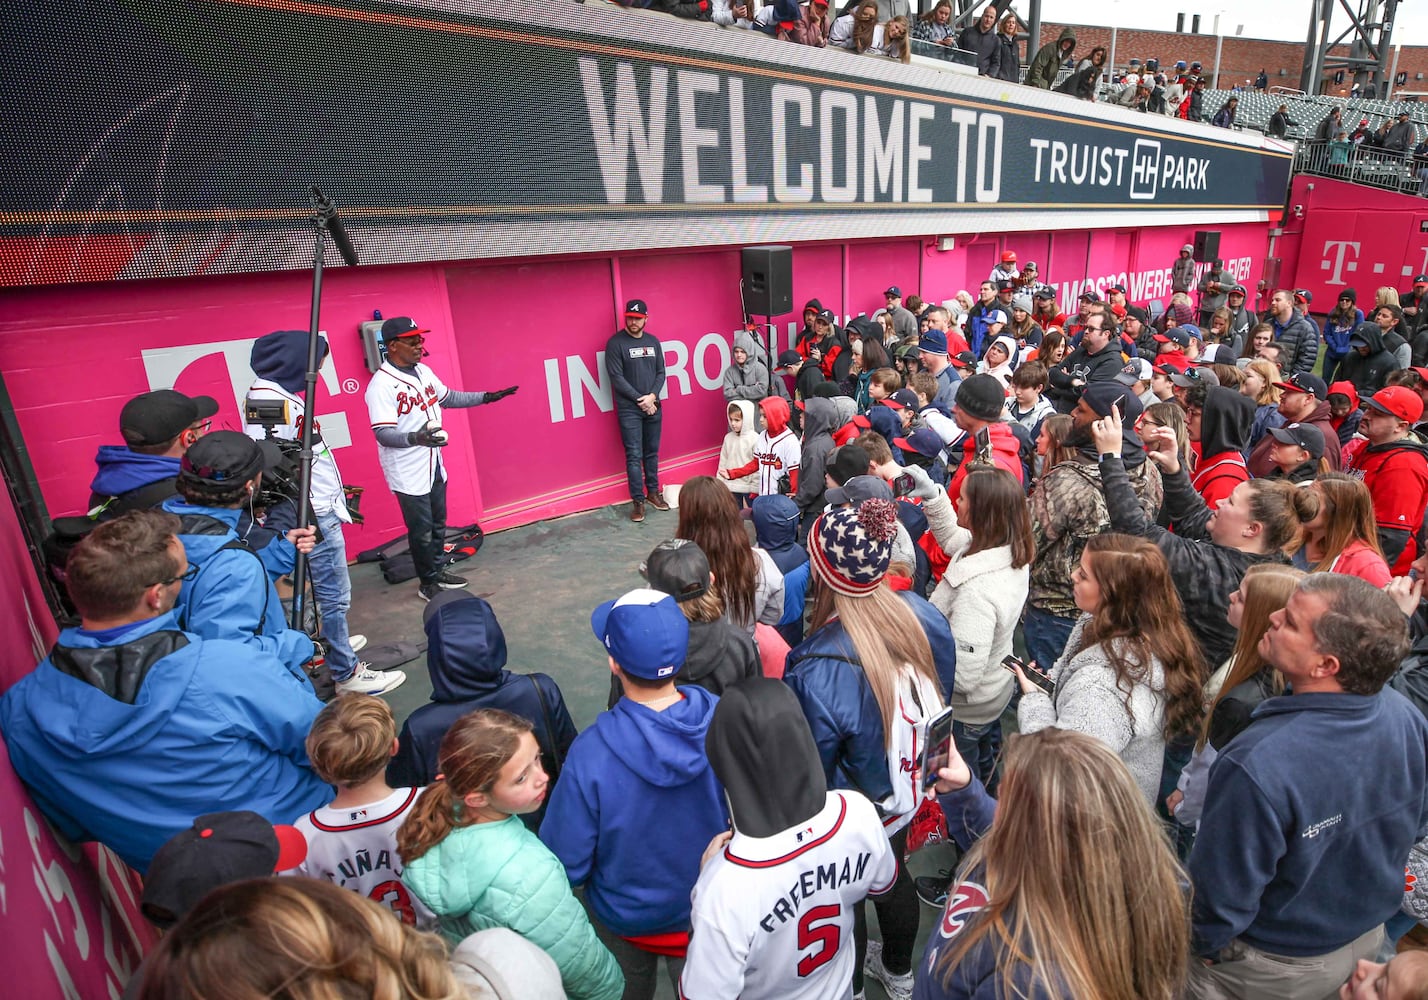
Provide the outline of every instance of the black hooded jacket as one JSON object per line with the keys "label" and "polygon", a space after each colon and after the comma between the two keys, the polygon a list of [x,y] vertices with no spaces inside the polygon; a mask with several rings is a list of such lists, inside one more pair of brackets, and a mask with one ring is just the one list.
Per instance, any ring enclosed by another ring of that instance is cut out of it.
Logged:
{"label": "black hooded jacket", "polygon": [[[1350,350],[1340,361],[1337,378],[1351,383],[1361,398],[1370,396],[1383,387],[1389,374],[1398,368],[1395,356],[1388,348],[1382,331],[1376,322],[1366,320],[1356,328],[1351,338]],[[1352,345],[1352,338],[1360,338],[1370,346],[1368,356],[1361,355]]]}
{"label": "black hooded jacket", "polygon": [[[412,713],[401,730],[399,751],[388,767],[387,780],[394,787],[427,785],[437,775],[439,744],[450,726],[463,715],[480,708],[501,709],[532,722],[546,771],[554,781],[558,772],[557,760],[563,761],[577,733],[556,681],[543,673],[517,674],[506,670],[507,652],[504,634],[489,603],[479,597],[462,591],[447,591],[428,604],[423,615],[428,644],[427,660],[432,687],[431,702]],[[521,818],[535,830],[544,814],[544,806],[536,813]]]}
{"label": "black hooded jacket", "polygon": [[[288,392],[296,394],[305,391],[309,337],[308,331],[276,331],[258,338],[254,343],[250,353],[250,367],[256,376],[276,383]],[[326,338],[319,336],[319,358],[324,360],[329,350]]]}
{"label": "black hooded jacket", "polygon": [[729,687],[716,707],[704,743],[711,766],[727,794],[734,827],[744,836],[764,838],[805,824],[823,809],[828,795],[820,755],[798,699],[789,686],[775,679],[758,678]]}

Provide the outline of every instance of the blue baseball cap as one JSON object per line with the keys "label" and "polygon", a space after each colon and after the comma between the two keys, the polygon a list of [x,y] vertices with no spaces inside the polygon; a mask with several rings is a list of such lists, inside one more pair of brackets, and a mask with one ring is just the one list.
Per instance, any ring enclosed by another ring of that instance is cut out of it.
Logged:
{"label": "blue baseball cap", "polygon": [[651,680],[672,678],[684,663],[688,646],[689,624],[671,595],[650,589],[643,588],[630,591],[619,598],[602,604],[594,610],[591,620],[592,630],[622,670],[634,676]]}

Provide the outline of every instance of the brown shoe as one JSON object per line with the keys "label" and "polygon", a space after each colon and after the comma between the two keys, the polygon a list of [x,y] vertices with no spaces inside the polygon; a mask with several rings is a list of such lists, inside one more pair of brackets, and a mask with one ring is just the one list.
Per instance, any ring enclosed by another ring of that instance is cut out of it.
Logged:
{"label": "brown shoe", "polygon": [[643,501],[639,500],[632,501],[632,508],[630,514],[630,520],[637,523],[645,521],[645,505]]}
{"label": "brown shoe", "polygon": [[646,501],[650,506],[659,511],[668,511],[672,508],[663,498],[662,493],[656,493],[654,494],[647,494]]}

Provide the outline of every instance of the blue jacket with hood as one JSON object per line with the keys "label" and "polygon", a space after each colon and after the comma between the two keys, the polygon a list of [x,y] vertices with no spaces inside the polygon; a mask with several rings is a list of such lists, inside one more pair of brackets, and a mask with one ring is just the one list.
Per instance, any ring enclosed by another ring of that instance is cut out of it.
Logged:
{"label": "blue jacket with hood", "polygon": [[[554,760],[565,758],[577,733],[556,681],[543,673],[518,674],[507,671],[507,648],[504,634],[491,606],[475,594],[448,590],[428,604],[423,614],[427,643],[427,664],[432,686],[431,701],[410,714],[400,733],[399,750],[387,769],[387,782],[394,787],[428,785],[439,771],[437,751],[446,732],[461,716],[480,708],[500,709],[532,722],[547,772],[555,780]],[[531,829],[539,829],[545,806],[539,812],[522,817]]]}
{"label": "blue jacket with hood", "polygon": [[686,931],[690,928],[691,891],[699,875],[701,855],[711,838],[729,828],[724,793],[705,752],[705,736],[718,698],[697,686],[678,687],[683,698],[663,711],[654,711],[625,697],[576,738],[567,764],[550,800],[540,837],[562,862],[572,885],[586,885],[585,899],[600,922],[617,934],[626,937]]}
{"label": "blue jacket with hood", "polygon": [[1237,937],[1261,951],[1290,956],[1322,955],[1344,946],[1395,914],[1403,901],[1405,860],[1428,824],[1428,720],[1397,691],[1386,688],[1374,696],[1322,692],[1269,698],[1254,710],[1252,723],[1226,746],[1212,765],[1200,832],[1187,866],[1194,886],[1192,916],[1194,953],[1211,957]]}
{"label": "blue jacket with hood", "polygon": [[[236,642],[207,640],[181,631],[173,611],[129,626],[95,632],[72,628],[62,631],[50,656],[0,697],[0,720],[11,763],[46,816],[69,840],[99,840],[142,874],[160,845],[203,813],[250,809],[279,824],[327,804],[333,792],[310,768],[303,742],[321,705],[305,680],[299,681],[277,663]],[[59,651],[85,651],[123,647],[126,658],[142,657],[146,640],[162,652],[132,690],[133,677],[116,658],[79,677],[54,665]]]}
{"label": "blue jacket with hood", "polygon": [[777,627],[787,642],[795,644],[803,639],[803,619],[810,572],[808,551],[796,542],[800,513],[796,504],[784,495],[758,496],[753,502],[752,515],[758,546],[768,553],[784,576],[784,613]]}
{"label": "blue jacket with hood", "polygon": [[208,639],[227,639],[241,642],[284,663],[304,684],[309,684],[303,665],[314,656],[313,642],[305,633],[288,628],[272,576],[291,571],[296,551],[286,539],[275,538],[259,552],[223,547],[238,540],[239,509],[194,506],[178,498],[164,502],[162,509],[186,519],[179,536],[191,565],[199,566],[197,577],[183,585],[175,609],[184,628]]}
{"label": "blue jacket with hood", "polygon": [[[121,445],[104,445],[99,447],[95,460],[97,471],[91,483],[90,509],[104,503],[109,497],[119,497],[159,482],[175,480],[179,473],[181,460],[176,457],[141,454]],[[170,489],[170,496],[176,496],[176,489]]]}
{"label": "blue jacket with hood", "polygon": [[[877,802],[892,794],[881,712],[856,652],[841,623],[835,619],[818,629],[788,655],[784,678],[799,698],[819,749],[829,788],[852,788]],[[956,647],[947,619],[924,599],[904,590],[898,595],[908,602],[928,637],[944,699],[950,701],[955,681]]]}

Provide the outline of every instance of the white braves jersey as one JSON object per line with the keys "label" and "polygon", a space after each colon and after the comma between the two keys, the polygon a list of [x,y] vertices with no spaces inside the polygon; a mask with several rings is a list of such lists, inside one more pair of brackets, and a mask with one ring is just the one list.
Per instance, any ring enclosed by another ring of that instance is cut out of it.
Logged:
{"label": "white braves jersey", "polygon": [[[393,427],[402,432],[420,431],[432,420],[442,423],[441,403],[450,391],[425,364],[417,364],[410,375],[385,361],[371,379],[365,394],[371,425],[374,430],[381,427]],[[446,479],[439,448],[414,447],[398,449],[378,445],[379,460],[389,487],[395,492],[416,496],[428,494],[437,476]]]}
{"label": "white braves jersey", "polygon": [[759,477],[758,495],[774,495],[779,493],[779,481],[781,477],[800,467],[801,447],[798,437],[786,428],[783,432],[771,439],[762,431],[755,440],[754,456],[758,464],[757,473]]}
{"label": "white braves jersey", "polygon": [[873,805],[856,791],[828,791],[824,808],[804,826],[764,838],[747,837],[736,832],[728,846],[704,866],[692,894],[692,934],[678,993],[685,1000],[711,1000],[736,997],[748,1000],[850,1000],[854,967],[854,913],[867,896],[889,892],[897,876],[897,861]]}
{"label": "white braves jersey", "polygon": [[396,849],[397,831],[416,802],[421,791],[417,788],[398,788],[381,801],[354,809],[320,808],[297,819],[293,825],[306,837],[308,848],[307,858],[295,873],[328,880],[339,886],[359,893],[389,908],[405,923],[424,930],[435,929],[436,917],[402,882],[400,877],[404,867]]}
{"label": "white braves jersey", "polygon": [[[320,514],[334,513],[343,523],[351,523],[351,518],[346,506],[341,477],[332,451],[321,438],[320,424],[315,423],[311,490],[310,492],[313,511]],[[262,400],[282,399],[288,403],[289,424],[273,428],[276,438],[295,441],[301,437],[305,411],[302,397],[267,379],[257,379],[248,391],[247,397]],[[256,440],[263,440],[267,433],[262,425],[246,424],[244,428],[248,435]]]}

